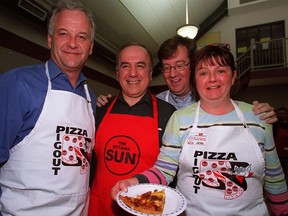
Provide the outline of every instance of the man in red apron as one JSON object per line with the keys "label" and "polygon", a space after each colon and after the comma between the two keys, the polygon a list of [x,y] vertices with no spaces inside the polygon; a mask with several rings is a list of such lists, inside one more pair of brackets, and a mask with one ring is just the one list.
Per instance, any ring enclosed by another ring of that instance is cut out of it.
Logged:
{"label": "man in red apron", "polygon": [[96,126],[97,130],[96,134],[94,151],[96,155],[96,171],[90,194],[90,198],[89,215],[122,215],[124,214],[113,200],[110,195],[111,188],[118,180],[129,177],[144,170],[153,165],[158,156],[163,131],[169,118],[175,109],[173,106],[161,100],[155,98],[147,89],[152,77],[152,59],[147,49],[141,45],[132,43],[123,47],[120,51],[117,60],[117,78],[121,87],[121,91],[119,95],[109,99],[108,103],[99,109],[96,115]]}
{"label": "man in red apron", "polygon": [[[48,46],[51,51],[51,57],[46,64],[15,68],[1,76],[0,93],[1,102],[0,127],[1,141],[0,162],[1,166],[0,173],[1,196],[0,203],[0,215],[62,215],[77,216],[88,215],[90,156],[94,142],[95,126],[91,99],[85,78],[81,71],[88,57],[92,52],[94,32],[94,25],[91,15],[80,2],[74,1],[60,4],[53,12],[48,26]],[[94,94],[93,100],[94,108],[96,108],[96,98]]]}

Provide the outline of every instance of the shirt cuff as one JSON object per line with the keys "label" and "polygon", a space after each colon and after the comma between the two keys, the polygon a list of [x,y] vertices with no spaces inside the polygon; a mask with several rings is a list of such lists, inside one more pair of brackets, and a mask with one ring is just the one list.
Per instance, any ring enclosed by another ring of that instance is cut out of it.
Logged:
{"label": "shirt cuff", "polygon": [[133,177],[136,177],[138,179],[139,183],[149,183],[149,182],[148,178],[144,175],[140,174],[138,174]]}
{"label": "shirt cuff", "polygon": [[266,195],[269,200],[269,201],[271,208],[271,209],[275,216],[277,216],[288,215],[288,191],[284,192],[286,193],[278,194],[273,194],[266,192]]}

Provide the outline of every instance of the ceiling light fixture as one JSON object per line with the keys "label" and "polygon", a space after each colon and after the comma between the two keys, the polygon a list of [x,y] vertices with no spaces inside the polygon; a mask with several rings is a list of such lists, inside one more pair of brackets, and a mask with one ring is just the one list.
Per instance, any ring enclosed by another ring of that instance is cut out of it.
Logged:
{"label": "ceiling light fixture", "polygon": [[181,26],[176,30],[178,35],[182,36],[183,37],[187,37],[193,39],[195,38],[198,32],[198,27],[196,25],[188,24],[189,23],[188,14],[188,0],[186,0],[186,24],[182,26]]}

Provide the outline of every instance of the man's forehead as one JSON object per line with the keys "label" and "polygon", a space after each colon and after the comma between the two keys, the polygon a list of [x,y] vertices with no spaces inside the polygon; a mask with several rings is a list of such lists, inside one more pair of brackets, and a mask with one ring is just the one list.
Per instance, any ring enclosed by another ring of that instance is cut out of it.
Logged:
{"label": "man's forehead", "polygon": [[129,61],[122,60],[121,62],[120,60],[120,65],[127,64],[145,64],[146,66],[147,62],[148,61],[133,61],[129,60]]}
{"label": "man's forehead", "polygon": [[173,54],[170,58],[164,59],[162,60],[163,64],[166,62],[171,62],[182,61],[186,61],[188,59],[189,61],[189,55],[188,51],[186,47],[182,45],[179,45]]}
{"label": "man's forehead", "polygon": [[146,50],[140,51],[140,50],[136,52],[132,50],[131,51],[127,50],[123,50],[120,54],[119,58],[120,62],[124,61],[129,62],[145,62],[149,61],[149,56],[147,52],[144,51]]}

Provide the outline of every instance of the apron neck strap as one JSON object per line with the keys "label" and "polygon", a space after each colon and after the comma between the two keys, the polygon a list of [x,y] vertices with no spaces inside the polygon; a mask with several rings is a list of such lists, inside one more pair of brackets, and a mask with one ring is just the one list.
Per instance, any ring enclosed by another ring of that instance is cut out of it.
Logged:
{"label": "apron neck strap", "polygon": [[45,66],[45,72],[48,79],[48,88],[49,90],[53,87],[51,87],[51,83],[49,71],[48,66],[48,61],[46,61]]}
{"label": "apron neck strap", "polygon": [[[235,110],[237,115],[239,118],[245,129],[246,127],[247,129],[247,124],[243,114],[240,109],[235,102],[231,99],[230,100],[231,102],[234,107]],[[198,124],[199,120],[200,106],[200,101],[198,101],[197,107],[195,113],[195,119],[193,124],[193,128],[196,128]]]}

